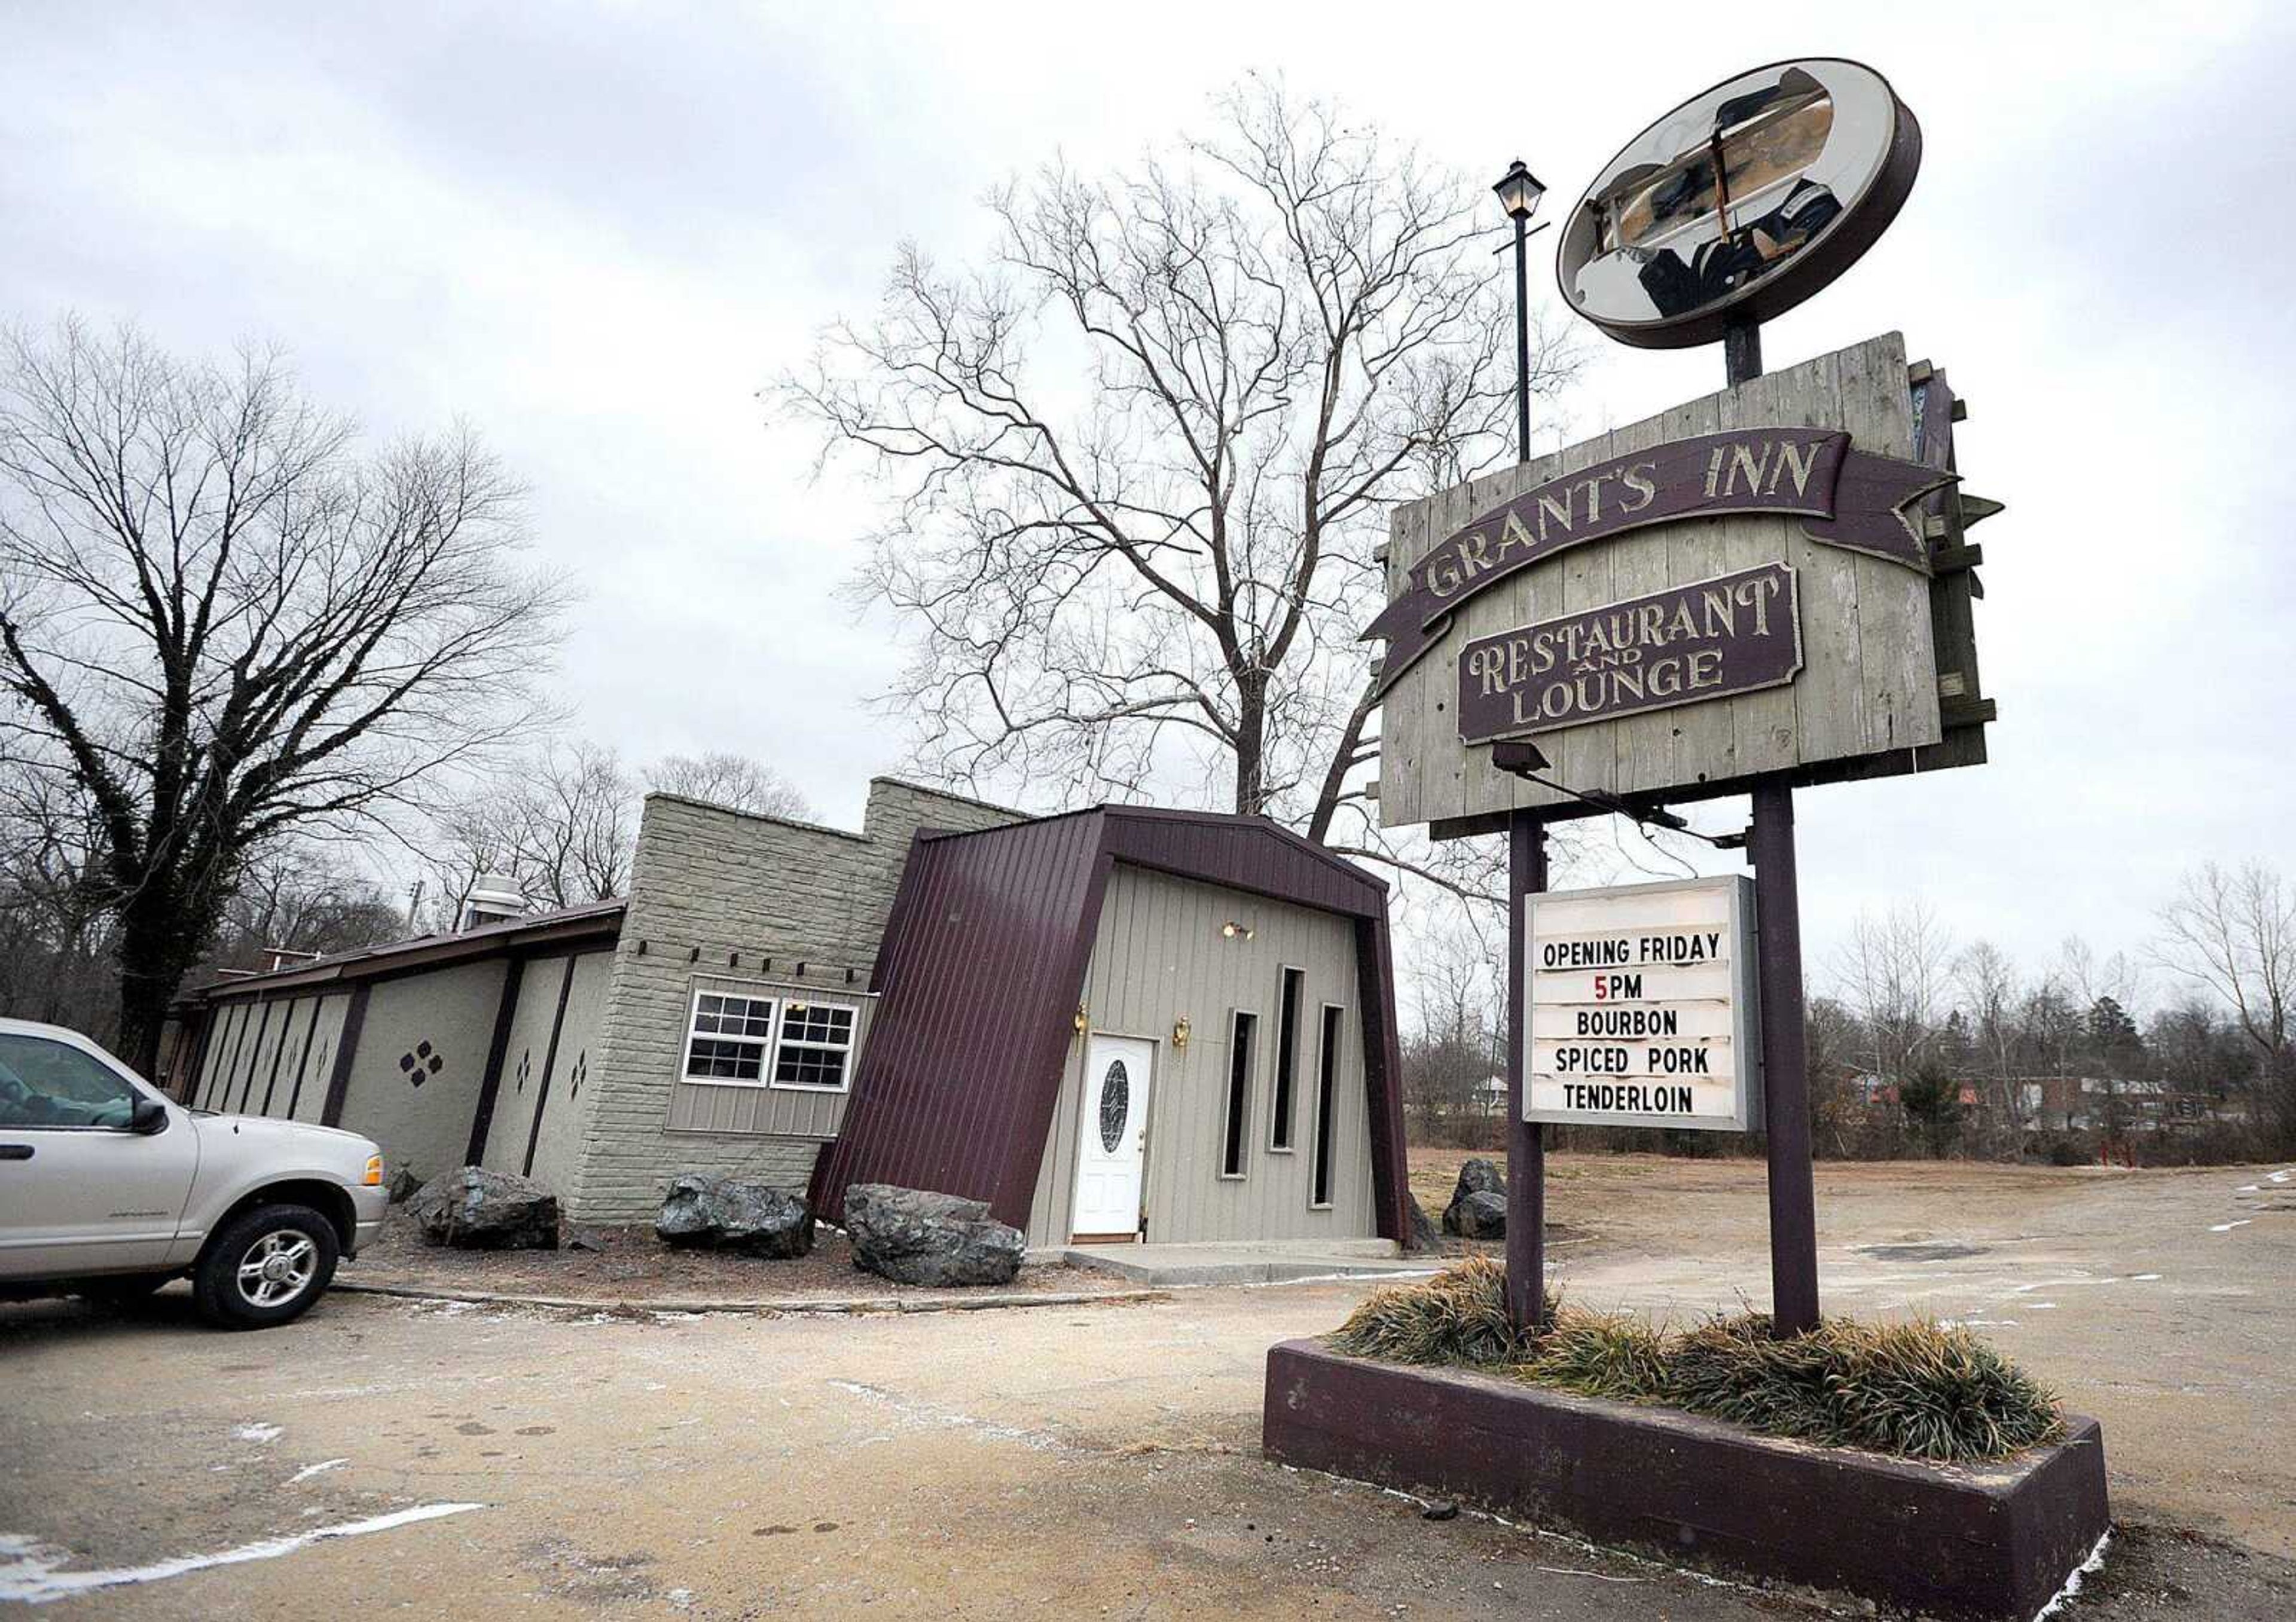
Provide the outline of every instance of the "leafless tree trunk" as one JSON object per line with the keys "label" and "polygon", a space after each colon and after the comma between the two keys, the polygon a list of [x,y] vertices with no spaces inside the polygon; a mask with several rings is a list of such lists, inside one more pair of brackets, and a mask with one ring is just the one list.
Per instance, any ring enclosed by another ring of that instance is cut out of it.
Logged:
{"label": "leafless tree trunk", "polygon": [[2239,1027],[2259,1057],[2267,1109],[2282,1144],[2296,1144],[2296,1029],[2292,1029],[2292,1009],[2296,1009],[2296,887],[2267,863],[2253,860],[2231,872],[2211,862],[2185,876],[2178,894],[2160,914],[2163,934],[2155,958],[2169,972],[2206,987],[2230,1006]]}
{"label": "leafless tree trunk", "polygon": [[529,678],[556,634],[557,589],[518,564],[520,489],[467,431],[359,455],[351,424],[305,400],[278,356],[249,352],[230,368],[176,360],[130,330],[107,341],[70,319],[45,336],[15,330],[0,342],[0,742],[22,770],[73,786],[93,805],[101,839],[89,880],[117,926],[120,1050],[132,1063],[152,1064],[168,1002],[211,939],[247,860],[290,832],[346,828],[406,801],[427,776],[516,732],[535,712]]}
{"label": "leafless tree trunk", "polygon": [[[857,452],[888,491],[887,518],[853,594],[922,628],[922,646],[888,702],[918,728],[922,767],[985,793],[1020,778],[1062,784],[1066,799],[1119,798],[1184,780],[1336,845],[1384,854],[1362,796],[1374,709],[1360,631],[1384,597],[1374,554],[1390,504],[1456,481],[1506,453],[1512,325],[1487,248],[1500,224],[1481,187],[1392,148],[1330,109],[1255,80],[1226,100],[1221,134],[1135,170],[1092,179],[1057,165],[995,197],[1002,248],[988,270],[944,272],[906,246],[875,319],[831,328],[812,366],[773,391],[782,405],[822,431],[829,451]],[[1572,368],[1567,350],[1541,333],[1532,386],[1548,394]]]}

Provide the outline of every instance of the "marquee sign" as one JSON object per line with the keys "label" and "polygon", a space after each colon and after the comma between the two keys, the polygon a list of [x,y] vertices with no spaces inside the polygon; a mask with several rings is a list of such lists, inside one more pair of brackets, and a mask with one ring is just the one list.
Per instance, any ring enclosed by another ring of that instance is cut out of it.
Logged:
{"label": "marquee sign", "polygon": [[1802,663],[1796,579],[1791,565],[1775,563],[1538,623],[1469,643],[1459,654],[1459,736],[1469,744],[1545,732],[1645,710],[1667,708],[1790,682]]}
{"label": "marquee sign", "polygon": [[1533,1122],[1727,1131],[1758,1130],[1761,1121],[1751,883],[1745,877],[1730,877],[1529,895],[1525,940],[1529,1044],[1521,1058],[1525,1118]]}
{"label": "marquee sign", "polygon": [[1807,428],[1764,427],[1691,437],[1603,461],[1528,489],[1447,536],[1410,571],[1408,585],[1361,634],[1388,641],[1380,679],[1382,690],[1442,638],[1463,602],[1531,564],[1573,548],[1676,519],[1772,512],[1798,516],[1803,534],[1824,544],[1871,554],[1927,573],[1927,548],[1906,506],[1951,478],[1937,469],[1853,448],[1849,433]]}
{"label": "marquee sign", "polygon": [[1602,171],[1566,219],[1558,238],[1557,278],[1569,306],[1618,341],[1638,347],[1673,348],[1713,342],[1732,324],[1773,317],[1811,296],[1857,260],[1894,218],[1913,186],[1923,149],[1918,122],[1879,72],[1852,61],[1814,58],[1775,63],[1735,77],[1677,107],[1635,138]]}

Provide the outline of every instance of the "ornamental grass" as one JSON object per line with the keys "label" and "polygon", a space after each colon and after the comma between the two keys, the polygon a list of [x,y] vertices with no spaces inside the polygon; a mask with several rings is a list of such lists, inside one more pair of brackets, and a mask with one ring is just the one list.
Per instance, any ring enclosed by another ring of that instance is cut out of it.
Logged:
{"label": "ornamental grass", "polygon": [[1717,1317],[1684,1332],[1663,1331],[1628,1313],[1604,1314],[1563,1305],[1550,1293],[1551,1329],[1536,1338],[1519,1333],[1506,1319],[1503,1266],[1478,1257],[1426,1281],[1380,1292],[1364,1304],[1328,1341],[1335,1351],[1383,1361],[1475,1368],[1590,1396],[1677,1408],[1781,1437],[1931,1461],[1963,1462],[1998,1459],[2055,1438],[2063,1428],[2055,1396],[1970,1331],[1923,1320],[1879,1325],[1830,1319],[1808,1334],[1773,1340],[1766,1313]]}

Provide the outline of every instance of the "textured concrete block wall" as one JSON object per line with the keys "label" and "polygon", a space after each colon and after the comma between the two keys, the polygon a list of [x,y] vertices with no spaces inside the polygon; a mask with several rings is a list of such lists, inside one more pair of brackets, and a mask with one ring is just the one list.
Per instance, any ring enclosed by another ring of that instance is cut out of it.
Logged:
{"label": "textured concrete block wall", "polygon": [[667,1132],[695,978],[796,980],[832,989],[865,990],[913,836],[921,827],[973,830],[1020,819],[1018,813],[885,778],[873,779],[862,834],[742,813],[660,794],[646,798],[629,900],[593,1051],[595,1091],[578,1157],[560,1192],[572,1214],[587,1222],[639,1222],[655,1214],[664,1183],[681,1172],[736,1173],[802,1190],[824,1139]]}

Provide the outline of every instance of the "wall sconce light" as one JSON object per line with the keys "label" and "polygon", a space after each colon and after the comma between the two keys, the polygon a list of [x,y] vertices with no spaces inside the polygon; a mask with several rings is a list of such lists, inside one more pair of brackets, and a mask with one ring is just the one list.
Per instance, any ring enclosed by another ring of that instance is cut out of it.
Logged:
{"label": "wall sconce light", "polygon": [[1230,939],[1241,938],[1248,941],[1253,938],[1255,932],[1251,926],[1230,920],[1223,924],[1221,932],[1224,937]]}
{"label": "wall sconce light", "polygon": [[1176,1050],[1185,1050],[1190,1040],[1191,1027],[1188,1018],[1184,1015],[1176,1017],[1172,1030],[1172,1043]]}
{"label": "wall sconce light", "polygon": [[1088,1021],[1086,1009],[1084,1004],[1079,1003],[1074,1017],[1074,1030],[1080,1034],[1086,1031]]}

